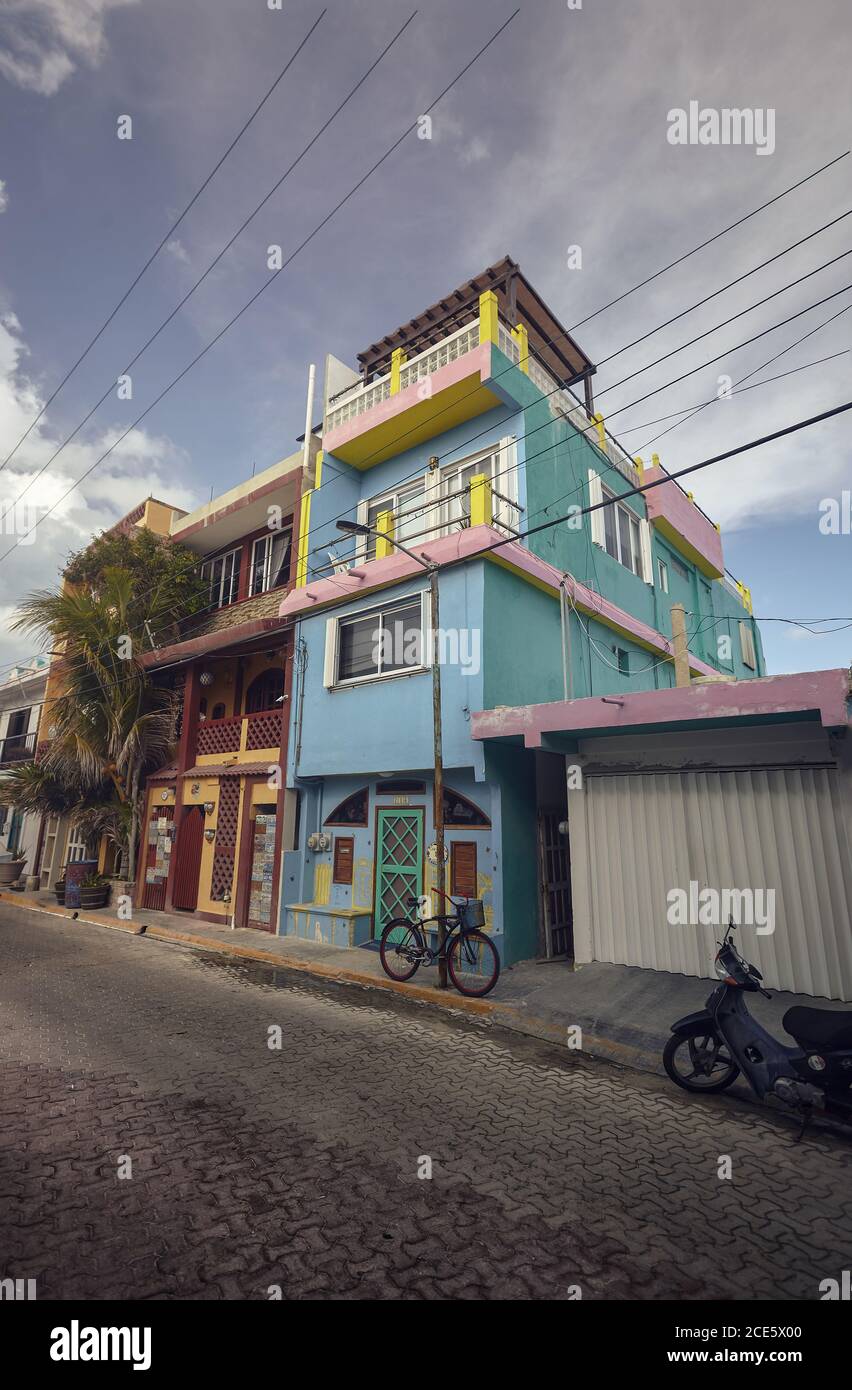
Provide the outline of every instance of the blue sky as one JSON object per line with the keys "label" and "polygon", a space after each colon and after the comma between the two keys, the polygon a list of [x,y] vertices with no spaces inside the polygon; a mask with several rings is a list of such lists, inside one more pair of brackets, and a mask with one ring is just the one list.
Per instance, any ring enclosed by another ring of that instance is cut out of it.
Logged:
{"label": "blue sky", "polygon": [[[27,653],[7,627],[16,602],[28,589],[55,581],[62,558],[149,493],[189,508],[291,452],[303,424],[307,368],[331,351],[345,360],[508,252],[568,326],[845,149],[852,129],[852,23],[844,0],[776,0],[770,5],[682,0],[534,0],[434,112],[432,140],[408,139],[164,402],[0,567],[0,664]],[[5,456],[228,144],[323,7],[291,0],[278,12],[258,0],[4,0],[0,15],[0,458]],[[30,491],[37,505],[50,506],[265,281],[268,245],[292,250],[431,101],[514,7],[483,0],[426,0],[400,41],[133,372],[133,401],[109,400]],[[0,476],[0,502],[12,500],[155,329],[415,8],[395,0],[334,2],[290,72],[113,323]],[[852,535],[822,535],[819,502],[852,487],[849,416],[695,476],[695,498],[722,526],[728,567],[751,586],[757,616],[852,617]],[[738,352],[735,344],[852,282],[852,256],[620,388],[619,379],[852,246],[852,216],[599,370],[595,390],[605,415],[695,366],[695,376],[614,417],[612,427],[632,453],[672,422],[648,427],[656,417],[715,396],[720,371],[743,377],[852,301],[852,291]],[[587,353],[600,360],[852,206],[851,157],[576,332]],[[672,470],[851,398],[852,308],[753,380],[843,351],[833,361],[715,404],[653,445]],[[770,156],[731,146],[672,146],[666,138],[670,108],[701,106],[775,109],[775,149]],[[771,672],[849,664],[852,630],[818,636],[774,621],[763,628]],[[133,117],[133,140],[115,136],[122,114]],[[569,269],[568,249],[582,247],[582,269]]]}

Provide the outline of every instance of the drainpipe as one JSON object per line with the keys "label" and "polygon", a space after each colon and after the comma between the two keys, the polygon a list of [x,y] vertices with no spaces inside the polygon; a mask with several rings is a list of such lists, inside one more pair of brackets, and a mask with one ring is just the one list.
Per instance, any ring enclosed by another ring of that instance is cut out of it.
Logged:
{"label": "drainpipe", "polygon": [[566,587],[567,581],[563,575],[559,588],[562,650],[563,682],[564,700],[573,699],[573,676],[570,657],[570,619]]}
{"label": "drainpipe", "polygon": [[310,458],[310,446],[312,435],[312,419],[314,407],[314,401],[316,368],[314,363],[309,366],[305,429],[303,452],[303,478],[307,474]]}

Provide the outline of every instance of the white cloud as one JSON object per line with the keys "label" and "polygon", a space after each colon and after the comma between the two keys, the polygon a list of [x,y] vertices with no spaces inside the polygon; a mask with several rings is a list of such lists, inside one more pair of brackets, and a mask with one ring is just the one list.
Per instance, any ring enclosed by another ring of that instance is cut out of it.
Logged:
{"label": "white cloud", "polygon": [[172,237],[166,244],[164,249],[177,261],[181,264],[190,265],[190,259],[188,251],[182,241],[177,237]]}
{"label": "white cloud", "polygon": [[479,136],[475,136],[460,149],[459,156],[462,164],[467,165],[479,162],[489,157],[490,151],[488,144]]}
{"label": "white cloud", "polygon": [[6,188],[5,180],[0,179],[0,214],[6,211],[8,207],[8,194]]}
{"label": "white cloud", "polygon": [[[72,441],[39,479],[37,475],[62,440],[53,432],[47,415],[40,420],[0,476],[0,556],[18,539],[19,543],[0,566],[0,666],[29,654],[27,640],[9,629],[16,604],[28,590],[53,586],[68,555],[83,546],[93,535],[109,527],[150,494],[187,511],[198,505],[199,497],[185,479],[189,463],[188,456],[169,439],[136,427],[122,439],[120,427],[105,428],[88,442]],[[0,317],[0,462],[5,459],[40,409],[44,398],[37,383],[27,377],[22,366],[28,352],[15,314]],[[114,442],[113,452],[77,488],[72,486]],[[15,502],[28,483],[33,485],[16,506]],[[23,538],[35,521],[39,523],[31,537]]]}
{"label": "white cloud", "polygon": [[0,50],[0,73],[16,85],[44,96],[52,96],[80,64],[95,68],[102,62],[106,52],[105,21],[111,10],[138,3],[138,0],[6,0],[0,19],[0,36],[4,45]]}

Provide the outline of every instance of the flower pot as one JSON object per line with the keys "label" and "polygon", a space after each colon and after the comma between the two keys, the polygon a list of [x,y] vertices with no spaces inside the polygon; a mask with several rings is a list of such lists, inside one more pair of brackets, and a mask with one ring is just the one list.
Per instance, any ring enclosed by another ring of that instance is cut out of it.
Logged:
{"label": "flower pot", "polygon": [[86,888],[81,886],[80,891],[80,907],[89,909],[100,908],[106,905],[109,890],[107,886],[102,886]]}
{"label": "flower pot", "polygon": [[24,871],[26,860],[7,860],[5,861],[0,861],[0,886],[8,886],[15,883]]}

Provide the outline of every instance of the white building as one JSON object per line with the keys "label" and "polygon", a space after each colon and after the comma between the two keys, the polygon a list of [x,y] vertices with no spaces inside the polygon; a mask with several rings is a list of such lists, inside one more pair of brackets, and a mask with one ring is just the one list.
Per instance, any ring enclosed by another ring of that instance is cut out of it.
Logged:
{"label": "white building", "polygon": [[[32,760],[35,756],[40,718],[43,706],[49,661],[46,656],[40,656],[13,668],[0,683],[0,775],[20,762]],[[0,788],[0,858],[21,850],[26,854],[25,875],[34,873],[39,841],[40,815],[20,811],[12,805],[3,803]]]}

